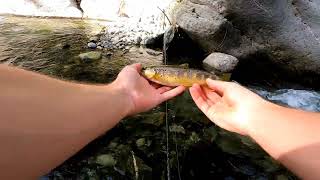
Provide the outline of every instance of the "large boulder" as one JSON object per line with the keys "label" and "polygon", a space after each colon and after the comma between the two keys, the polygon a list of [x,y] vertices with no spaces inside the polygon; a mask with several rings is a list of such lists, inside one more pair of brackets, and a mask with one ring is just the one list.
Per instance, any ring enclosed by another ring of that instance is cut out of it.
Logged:
{"label": "large boulder", "polygon": [[0,0],[0,13],[13,14],[19,15],[36,16],[44,16],[65,17],[82,17],[82,13],[80,9],[78,9],[78,6],[75,0],[12,0],[6,1],[2,0],[1,2]]}
{"label": "large boulder", "polygon": [[[320,23],[319,19],[320,15],[320,1],[294,0],[236,0],[218,0],[214,1],[208,0],[185,0],[177,9],[175,15],[175,21],[190,37],[195,42],[208,53],[217,51],[233,55],[241,60],[252,59],[257,62],[268,61],[292,78],[301,78],[301,75],[308,75],[308,77],[319,79],[320,71]],[[275,68],[269,71],[275,71]]]}

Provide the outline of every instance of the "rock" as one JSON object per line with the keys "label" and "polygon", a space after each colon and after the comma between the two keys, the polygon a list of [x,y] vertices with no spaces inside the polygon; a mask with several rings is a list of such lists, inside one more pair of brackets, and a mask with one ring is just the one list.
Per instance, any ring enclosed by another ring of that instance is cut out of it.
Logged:
{"label": "rock", "polygon": [[226,73],[231,72],[235,68],[239,61],[238,60],[236,57],[222,53],[212,53],[208,56],[207,56],[203,62],[203,67],[208,71],[212,71],[214,72],[218,70],[219,72]]}
{"label": "rock", "polygon": [[144,50],[150,55],[154,56],[158,56],[162,54],[162,52],[147,48]]}
{"label": "rock", "polygon": [[111,52],[107,52],[106,55],[107,56],[109,57],[113,55],[113,53]]}
{"label": "rock", "polygon": [[148,147],[151,145],[151,141],[149,140],[144,139],[146,138],[138,138],[140,139],[136,140],[136,143],[137,147],[141,148],[145,146]]}
{"label": "rock", "polygon": [[137,147],[141,147],[145,145],[146,143],[145,138],[139,138],[136,142]]}
{"label": "rock", "polygon": [[90,42],[87,44],[88,48],[94,49],[97,48],[97,44],[93,42]]}
{"label": "rock", "polygon": [[135,43],[136,45],[140,45],[140,44],[142,40],[142,39],[139,35],[136,39]]}
{"label": "rock", "polygon": [[232,37],[232,40],[236,42],[239,38],[234,31],[237,32],[229,21],[214,9],[209,6],[198,4],[192,3],[186,0],[186,3],[181,4],[177,9],[175,16],[176,21],[180,28],[184,30],[189,36],[193,40],[201,46],[205,50],[208,52],[218,51],[219,50],[228,43],[224,37],[226,30],[228,33],[228,37]]}
{"label": "rock", "polygon": [[108,154],[102,154],[104,155],[99,155],[96,160],[96,163],[103,166],[108,167],[112,167],[116,164],[116,160],[114,159],[112,155]]}
{"label": "rock", "polygon": [[188,140],[188,144],[196,144],[197,143],[201,140],[199,136],[196,132],[192,132]]}
{"label": "rock", "polygon": [[87,61],[91,62],[90,61],[98,60],[102,58],[102,56],[101,52],[92,51],[92,52],[83,53],[79,55],[80,59],[86,62]]}
{"label": "rock", "polygon": [[[189,37],[207,52],[209,53],[217,51],[231,55],[248,63],[271,63],[273,68],[264,73],[278,72],[282,78],[286,77],[296,81],[302,81],[309,82],[311,78],[318,83],[320,72],[320,37],[319,22],[316,17],[320,17],[320,1],[294,1],[280,0],[276,1],[260,0],[257,2],[242,0],[235,1],[231,0],[219,0],[215,1],[207,0],[186,0],[177,7],[174,17],[176,23],[187,33]],[[261,70],[251,66],[251,74],[261,72]],[[261,69],[266,68],[262,64]]]}
{"label": "rock", "polygon": [[145,124],[153,125],[158,127],[162,125],[164,123],[164,119],[165,113],[163,112],[154,112],[156,113],[149,114],[137,115],[137,116],[140,120],[138,122]]}
{"label": "rock", "polygon": [[99,41],[99,37],[95,36],[91,36],[93,37],[90,37],[89,42],[97,43]]}
{"label": "rock", "polygon": [[210,142],[213,142],[216,138],[218,134],[217,131],[218,130],[214,127],[210,127],[204,130],[204,136],[207,137]]}
{"label": "rock", "polygon": [[169,127],[170,132],[181,133],[181,134],[185,134],[185,130],[183,126],[174,124]]}
{"label": "rock", "polygon": [[97,46],[97,49],[102,50],[104,48],[101,46]]}

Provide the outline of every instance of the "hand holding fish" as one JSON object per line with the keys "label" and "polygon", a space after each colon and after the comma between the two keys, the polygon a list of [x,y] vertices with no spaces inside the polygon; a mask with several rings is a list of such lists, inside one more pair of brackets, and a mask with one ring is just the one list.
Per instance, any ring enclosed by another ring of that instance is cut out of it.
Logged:
{"label": "hand holding fish", "polygon": [[201,87],[197,84],[193,85],[190,89],[191,95],[196,104],[212,122],[225,129],[245,135],[249,135],[250,127],[249,121],[251,121],[253,115],[258,108],[264,107],[267,102],[249,90],[243,87],[236,83],[219,81],[208,79],[207,82],[208,87],[202,86]]}
{"label": "hand holding fish", "polygon": [[140,64],[132,64],[134,65],[127,66],[120,72],[117,78],[114,83],[118,87],[124,90],[127,95],[131,101],[130,114],[135,114],[141,112],[147,111],[161,103],[181,93],[185,90],[185,87],[179,86],[173,89],[171,87],[156,85],[152,85],[143,77],[139,74],[142,68]]}

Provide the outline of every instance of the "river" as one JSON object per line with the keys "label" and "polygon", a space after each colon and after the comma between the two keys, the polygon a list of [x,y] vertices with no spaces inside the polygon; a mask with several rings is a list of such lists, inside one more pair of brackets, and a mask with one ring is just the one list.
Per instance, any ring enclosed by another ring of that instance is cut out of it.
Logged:
{"label": "river", "polygon": [[[112,51],[112,55],[108,52],[102,51],[103,58],[99,60],[90,62],[82,62],[77,55],[81,53],[91,51],[87,47],[87,43],[91,35],[95,35],[103,28],[98,22],[66,19],[32,18],[8,16],[0,16],[0,63],[6,64],[34,71],[61,79],[91,83],[109,83],[114,79],[123,66],[143,59],[136,54],[143,54],[139,48],[134,49],[127,52],[121,51]],[[249,138],[225,131],[212,124],[195,106],[188,92],[168,102],[169,138],[169,159],[170,175],[172,179],[276,179],[281,180],[297,178],[263,151],[260,147]],[[113,129],[91,143],[77,154],[41,178],[44,179],[166,179],[166,144],[165,107],[162,105],[148,112],[124,119]],[[316,91],[285,89],[275,90],[265,89],[255,86],[248,86],[254,91],[269,100],[279,104],[311,111],[320,111],[320,94]],[[143,60],[142,64],[160,64],[159,60],[149,61]]]}

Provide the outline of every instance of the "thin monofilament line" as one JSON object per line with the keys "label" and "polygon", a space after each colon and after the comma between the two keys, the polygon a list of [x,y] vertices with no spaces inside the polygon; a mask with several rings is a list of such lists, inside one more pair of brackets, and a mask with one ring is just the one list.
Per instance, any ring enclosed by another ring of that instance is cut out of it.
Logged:
{"label": "thin monofilament line", "polygon": [[[179,157],[178,149],[177,140],[177,134],[175,130],[174,135],[175,149],[176,153],[177,165],[178,174],[179,180],[181,180],[180,166]],[[175,115],[172,119],[175,121]]]}
{"label": "thin monofilament line", "polygon": [[[166,160],[167,166],[167,180],[170,180],[170,166],[169,149],[169,132],[168,115],[168,104],[166,100],[165,105],[165,114],[166,130],[166,150],[167,162]],[[164,64],[167,65],[167,56],[166,51],[167,49],[165,39],[164,37],[163,48],[163,52]]]}
{"label": "thin monofilament line", "polygon": [[166,129],[166,148],[167,164],[167,179],[170,180],[170,165],[169,150],[169,131],[168,116],[168,104],[169,103],[165,102],[165,111],[166,109],[165,113]]}

